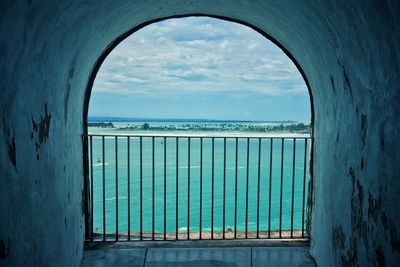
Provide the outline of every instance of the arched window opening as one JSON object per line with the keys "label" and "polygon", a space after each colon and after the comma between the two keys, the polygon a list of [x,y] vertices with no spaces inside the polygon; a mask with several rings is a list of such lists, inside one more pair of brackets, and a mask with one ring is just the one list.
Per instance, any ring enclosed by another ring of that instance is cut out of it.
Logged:
{"label": "arched window opening", "polygon": [[187,17],[165,20],[151,24],[137,31],[120,43],[108,56],[99,69],[93,85],[89,108],[87,144],[91,198],[89,236],[91,241],[207,239],[264,238],[308,238],[307,207],[312,120],[310,98],[306,83],[295,64],[279,47],[254,30],[242,24],[206,17]]}

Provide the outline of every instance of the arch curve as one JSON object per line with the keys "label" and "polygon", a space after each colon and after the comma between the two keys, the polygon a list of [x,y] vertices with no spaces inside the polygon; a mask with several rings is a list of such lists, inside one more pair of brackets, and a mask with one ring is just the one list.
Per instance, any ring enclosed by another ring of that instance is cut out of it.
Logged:
{"label": "arch curve", "polygon": [[175,18],[196,17],[208,17],[241,24],[250,28],[257,32],[280,48],[285,54],[294,64],[301,75],[306,85],[310,98],[311,123],[311,127],[313,127],[314,115],[313,100],[313,96],[309,81],[302,67],[293,55],[280,43],[268,33],[253,25],[242,20],[235,19],[230,17],[206,14],[195,13],[193,14],[188,13],[188,14],[177,15],[167,16],[169,17],[156,18],[142,23],[133,27],[113,40],[105,49],[94,63],[90,73],[84,97],[83,116],[83,128],[85,132],[87,129],[87,121],[90,97],[94,82],[94,81],[101,66],[110,53],[122,42],[131,35],[143,28],[151,24],[166,20]]}
{"label": "arch curve", "polygon": [[[187,14],[175,15],[157,18],[147,21],[133,27],[116,38],[111,42],[107,46],[95,62],[90,73],[84,97],[83,114],[83,119],[82,119],[84,135],[88,135],[88,126],[87,128],[89,104],[91,93],[98,71],[105,60],[116,47],[127,38],[141,29],[151,24],[166,20],[175,18],[196,17],[207,17],[219,19],[244,25],[252,29],[260,34],[265,38],[270,41],[282,50],[287,57],[292,61],[301,75],[306,85],[310,99],[311,123],[311,137],[312,139],[313,132],[314,112],[312,91],[307,77],[302,67],[293,55],[279,42],[271,35],[257,27],[245,21],[224,16],[196,13],[189,13]],[[89,184],[88,155],[88,144],[86,139],[83,140],[83,159],[85,186],[84,193],[85,203],[90,203],[89,198]],[[308,187],[309,188],[307,216],[308,226],[310,228],[311,221],[313,178],[312,172],[313,162],[313,142],[311,142],[310,157],[310,179]],[[89,216],[85,216],[85,223],[86,229],[90,229],[91,225]],[[89,205],[87,205],[85,213],[89,215]],[[86,231],[86,238],[89,239],[88,233],[91,231]]]}

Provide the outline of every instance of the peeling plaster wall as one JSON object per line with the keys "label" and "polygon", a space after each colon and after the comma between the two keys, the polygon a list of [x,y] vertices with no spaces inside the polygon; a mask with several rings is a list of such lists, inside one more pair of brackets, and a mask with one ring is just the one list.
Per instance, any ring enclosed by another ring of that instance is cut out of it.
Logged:
{"label": "peeling plaster wall", "polygon": [[313,96],[315,113],[314,190],[312,213],[311,252],[320,266],[338,266],[367,265],[391,266],[400,261],[400,210],[397,205],[400,201],[400,146],[399,135],[400,129],[399,50],[400,44],[399,1],[347,1],[343,0],[305,1],[196,0],[102,1],[75,1],[69,0],[39,1],[33,0],[19,1],[3,0],[0,4],[0,74],[0,193],[0,266],[78,266],[81,258],[84,233],[84,222],[82,211],[83,172],[82,145],[84,96],[90,73],[100,55],[112,41],[131,28],[151,20],[168,16],[198,13],[228,17],[244,21],[261,29],[279,41],[298,61],[308,78]]}
{"label": "peeling plaster wall", "polygon": [[[83,64],[77,65],[76,59],[79,52],[79,47],[74,48],[68,40],[70,33],[65,32],[67,20],[67,16],[57,16],[54,8],[42,3],[31,4],[27,1],[2,1],[0,5],[0,30],[1,34],[0,51],[1,58],[0,65],[0,192],[0,266],[78,266],[82,253],[84,227],[81,203],[82,193],[82,154],[81,138],[82,128],[81,93],[76,89],[87,83],[84,74],[88,75],[89,66]],[[76,88],[69,93],[74,102],[65,103],[69,88]],[[66,111],[70,117],[64,116]]]}

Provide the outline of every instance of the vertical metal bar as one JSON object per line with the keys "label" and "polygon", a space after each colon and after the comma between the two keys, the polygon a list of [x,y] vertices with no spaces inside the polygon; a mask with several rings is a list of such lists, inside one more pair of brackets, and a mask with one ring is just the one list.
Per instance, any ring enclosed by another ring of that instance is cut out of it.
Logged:
{"label": "vertical metal bar", "polygon": [[178,184],[179,180],[179,175],[178,170],[179,170],[178,166],[179,162],[178,158],[179,156],[178,150],[179,152],[179,139],[180,138],[176,137],[176,240],[178,240],[178,228],[179,223],[178,218],[179,220],[178,211],[178,196],[179,188]]}
{"label": "vertical metal bar", "polygon": [[152,140],[152,240],[154,240],[155,236],[155,138],[153,135]]}
{"label": "vertical metal bar", "polygon": [[258,141],[258,177],[257,194],[257,238],[259,238],[259,230],[260,212],[260,183],[261,161],[261,138],[259,138]]}
{"label": "vertical metal bar", "polygon": [[237,235],[237,197],[238,173],[238,139],[236,136],[235,141],[235,203],[234,210],[235,208],[234,215],[234,239],[236,239]]}
{"label": "vertical metal bar", "polygon": [[283,175],[284,157],[284,138],[281,138],[281,172],[280,189],[280,207],[279,224],[279,236],[281,239],[282,235],[282,204],[283,186]]}
{"label": "vertical metal bar", "polygon": [[245,231],[245,237],[247,240],[248,236],[248,199],[249,175],[249,154],[250,144],[250,140],[251,139],[247,138],[247,152],[246,175],[246,208],[245,213],[246,211]]}
{"label": "vertical metal bar", "polygon": [[212,137],[212,197],[211,214],[211,239],[214,239],[214,162],[215,146],[214,137]]}
{"label": "vertical metal bar", "polygon": [[272,237],[271,236],[271,207],[272,189],[272,166],[273,158],[272,160],[273,154],[273,138],[271,138],[270,141],[270,159],[269,178],[269,199],[268,206],[269,204],[268,211],[268,238]]}
{"label": "vertical metal bar", "polygon": [[94,189],[93,182],[93,142],[92,138],[94,137],[90,136],[90,188],[91,186],[90,191],[91,208],[90,219],[91,231],[90,240],[93,241],[93,235],[94,237],[93,229],[94,225],[93,224],[93,209],[94,201],[93,196],[94,198],[93,187]]}
{"label": "vertical metal bar", "polygon": [[224,151],[223,168],[223,230],[223,239],[225,239],[225,222],[226,204],[226,138],[224,138]]}
{"label": "vertical metal bar", "polygon": [[102,164],[103,184],[103,205],[103,241],[106,241],[106,221],[105,202],[105,136],[102,136]]}
{"label": "vertical metal bar", "polygon": [[203,137],[200,137],[200,217],[199,225],[200,235],[200,239],[202,239],[202,204],[203,186]]}
{"label": "vertical metal bar", "polygon": [[115,136],[115,181],[116,189],[115,187],[116,203],[116,212],[116,241],[118,241],[118,234],[119,236],[118,229],[118,136]]}
{"label": "vertical metal bar", "polygon": [[305,207],[305,192],[306,176],[307,158],[307,143],[308,139],[306,138],[305,137],[304,154],[304,158],[303,175],[303,192],[302,215],[302,236],[304,239],[304,225]]}
{"label": "vertical metal bar", "polygon": [[293,138],[293,157],[292,174],[292,195],[291,212],[291,238],[293,238],[293,225],[294,217],[294,198],[295,180],[295,164],[296,156],[295,158],[296,150],[296,138]]}
{"label": "vertical metal bar", "polygon": [[167,140],[165,136],[164,139],[164,240],[166,240],[166,204],[167,206],[166,197],[166,176],[167,178],[166,171],[166,162],[167,164],[166,156],[167,158],[166,149],[166,142]]}
{"label": "vertical metal bar", "polygon": [[143,240],[143,215],[142,217],[143,209],[143,168],[142,164],[143,162],[142,143],[142,136],[140,136],[140,240]]}
{"label": "vertical metal bar", "polygon": [[187,238],[189,241],[190,237],[190,166],[190,147],[191,139],[192,138],[188,137],[188,171],[187,175],[188,175],[187,179],[188,187],[188,196],[187,217],[188,215],[187,222]]}
{"label": "vertical metal bar", "polygon": [[127,191],[128,198],[128,241],[130,241],[130,228],[131,220],[130,222],[131,217],[130,212],[130,175],[130,136],[128,136],[127,139],[127,181],[128,185],[127,186],[128,193]]}

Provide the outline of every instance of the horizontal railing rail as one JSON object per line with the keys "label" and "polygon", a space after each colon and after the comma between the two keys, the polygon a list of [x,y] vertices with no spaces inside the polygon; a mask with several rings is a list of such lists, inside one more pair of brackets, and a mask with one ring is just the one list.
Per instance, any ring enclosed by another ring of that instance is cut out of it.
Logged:
{"label": "horizontal railing rail", "polygon": [[309,173],[308,154],[312,139],[308,136],[251,136],[155,135],[115,135],[87,134],[90,189],[90,241],[182,240],[205,239],[237,239],[309,238],[306,216]]}

